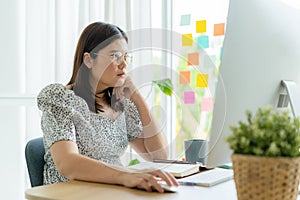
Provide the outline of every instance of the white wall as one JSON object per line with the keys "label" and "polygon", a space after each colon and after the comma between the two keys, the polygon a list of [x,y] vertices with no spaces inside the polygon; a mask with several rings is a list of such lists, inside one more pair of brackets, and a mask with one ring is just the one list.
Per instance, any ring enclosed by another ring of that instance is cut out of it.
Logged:
{"label": "white wall", "polygon": [[[34,95],[26,94],[25,66],[25,38],[25,30],[21,22],[24,18],[25,12],[21,8],[23,2],[16,0],[8,0],[6,1],[0,1],[0,22],[1,26],[0,37],[0,53],[1,57],[0,74],[0,125],[1,129],[0,152],[1,161],[0,170],[0,177],[1,199],[12,199],[10,200],[24,199],[24,188],[29,187],[28,177],[25,165],[25,159],[24,155],[25,141],[30,137],[34,137],[40,135],[39,126],[39,119],[35,104],[35,99]],[[26,133],[29,127],[32,131],[31,133]]]}
{"label": "white wall", "polygon": [[[0,53],[1,57],[0,74],[0,123],[2,139],[0,141],[0,154],[1,158],[0,175],[1,179],[0,183],[1,199],[17,200],[24,199],[24,193],[25,189],[30,187],[26,165],[24,152],[26,141],[32,138],[43,135],[40,129],[40,113],[37,108],[36,103],[36,97],[41,88],[49,83],[58,82],[65,84],[71,75],[73,58],[76,42],[80,33],[85,26],[91,22],[98,21],[104,21],[114,23],[120,25],[124,30],[132,28],[140,28],[139,25],[147,26],[150,22],[149,17],[141,9],[149,11],[149,2],[142,5],[135,0],[129,1],[135,3],[124,6],[125,1],[97,0],[81,1],[83,0],[65,0],[61,1],[45,0],[0,0],[0,22],[1,26],[0,37]],[[136,15],[142,13],[144,17],[136,17]],[[134,16],[132,11],[139,11]],[[110,7],[110,9],[104,9]]]}

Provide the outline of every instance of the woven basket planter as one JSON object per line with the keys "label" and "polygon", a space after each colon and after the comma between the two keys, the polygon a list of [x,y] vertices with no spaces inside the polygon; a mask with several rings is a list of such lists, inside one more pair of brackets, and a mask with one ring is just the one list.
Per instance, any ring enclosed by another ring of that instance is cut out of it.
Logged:
{"label": "woven basket planter", "polygon": [[298,193],[298,188],[300,173],[300,158],[278,157],[265,157],[246,155],[236,154],[231,155],[234,172],[234,179],[236,187],[238,199],[241,200],[296,200]]}

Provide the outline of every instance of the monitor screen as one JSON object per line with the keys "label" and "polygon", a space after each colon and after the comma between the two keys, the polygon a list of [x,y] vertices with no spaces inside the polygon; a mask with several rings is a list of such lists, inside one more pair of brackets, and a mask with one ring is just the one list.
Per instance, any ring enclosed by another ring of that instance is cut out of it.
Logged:
{"label": "monitor screen", "polygon": [[260,107],[270,105],[277,108],[279,96],[285,90],[281,84],[281,80],[291,80],[295,81],[300,89],[300,10],[299,5],[295,5],[289,4],[287,0],[253,0],[249,1],[231,0],[229,6],[227,22],[217,87],[215,95],[215,99],[212,123],[210,134],[209,150],[206,165],[208,167],[214,167],[226,163],[231,162],[230,157],[232,153],[227,143],[224,138],[231,133],[229,126],[233,125],[237,125],[239,120],[246,121],[245,111],[250,109],[253,113]]}

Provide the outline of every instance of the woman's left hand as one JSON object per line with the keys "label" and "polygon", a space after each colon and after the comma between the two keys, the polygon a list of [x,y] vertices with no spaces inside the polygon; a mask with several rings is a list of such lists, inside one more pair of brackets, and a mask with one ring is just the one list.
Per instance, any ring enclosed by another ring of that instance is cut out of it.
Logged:
{"label": "woman's left hand", "polygon": [[128,76],[127,76],[123,85],[118,87],[115,87],[113,92],[116,96],[117,99],[121,99],[123,97],[130,99],[131,99],[133,95],[136,91],[137,90],[130,77]]}

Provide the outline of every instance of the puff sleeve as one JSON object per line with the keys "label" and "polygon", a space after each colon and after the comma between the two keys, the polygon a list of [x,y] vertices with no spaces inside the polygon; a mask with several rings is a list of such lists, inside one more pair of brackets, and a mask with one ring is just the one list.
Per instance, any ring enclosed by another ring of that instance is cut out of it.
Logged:
{"label": "puff sleeve", "polygon": [[73,91],[67,90],[64,85],[58,84],[52,84],[42,89],[37,98],[38,108],[42,111],[41,126],[44,135],[44,139],[45,147],[51,148],[49,147],[57,141],[64,140],[68,140],[76,142],[75,128],[73,120],[73,114],[72,99],[74,99],[74,95]]}

